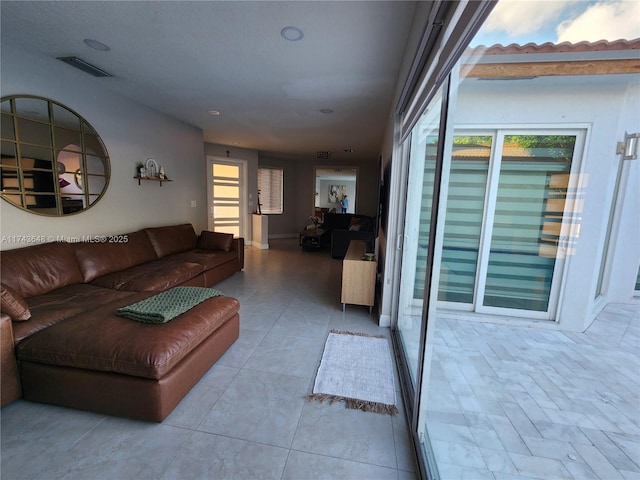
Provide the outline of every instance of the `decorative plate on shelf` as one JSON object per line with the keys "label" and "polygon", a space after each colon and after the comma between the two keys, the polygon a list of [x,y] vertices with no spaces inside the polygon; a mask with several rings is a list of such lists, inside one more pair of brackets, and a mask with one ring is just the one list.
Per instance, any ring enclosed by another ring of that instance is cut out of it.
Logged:
{"label": "decorative plate on shelf", "polygon": [[145,163],[145,165],[146,173],[147,177],[154,178],[158,176],[158,167],[157,163],[154,159],[150,158],[148,158]]}

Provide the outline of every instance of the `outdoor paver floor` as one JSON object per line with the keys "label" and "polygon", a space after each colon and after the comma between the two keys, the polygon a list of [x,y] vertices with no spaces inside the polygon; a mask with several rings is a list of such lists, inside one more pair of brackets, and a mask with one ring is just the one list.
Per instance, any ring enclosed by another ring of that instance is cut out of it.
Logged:
{"label": "outdoor paver floor", "polygon": [[483,478],[498,480],[515,479],[619,480],[640,479],[640,304],[609,304],[585,333],[577,333],[466,320],[453,313],[440,313],[436,325],[427,420],[428,430],[440,475],[442,479]]}

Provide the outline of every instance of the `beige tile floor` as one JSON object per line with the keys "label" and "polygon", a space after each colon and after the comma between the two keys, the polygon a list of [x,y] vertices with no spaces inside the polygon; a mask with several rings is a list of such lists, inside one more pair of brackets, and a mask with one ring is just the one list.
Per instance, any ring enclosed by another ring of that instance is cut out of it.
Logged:
{"label": "beige tile floor", "polygon": [[[1,479],[259,479],[412,479],[417,477],[406,424],[403,415],[392,417],[345,410],[342,405],[309,404],[302,398],[309,392],[327,331],[337,328],[389,335],[388,329],[379,329],[365,307],[348,306],[343,314],[340,303],[340,263],[325,252],[302,252],[294,239],[274,241],[269,251],[247,248],[245,271],[216,286],[241,301],[241,337],[162,424],[151,424],[23,401],[14,402],[0,411],[1,445]],[[428,427],[441,479],[543,480],[640,479],[640,304],[608,306],[586,333],[567,333],[468,321],[449,313],[438,320],[430,390]]]}
{"label": "beige tile floor", "polygon": [[346,410],[342,404],[328,405],[307,402],[303,397],[310,392],[326,336],[331,328],[389,335],[389,329],[379,329],[366,307],[349,306],[342,312],[340,301],[340,261],[332,259],[327,251],[302,252],[296,239],[273,241],[270,250],[246,249],[246,269],[215,287],[241,301],[241,337],[205,376],[162,424],[146,423],[18,400],[3,408],[0,414],[1,430],[1,475],[4,480],[32,479],[109,480],[132,479],[235,479],[239,480],[268,479],[416,479],[414,460],[404,415],[390,416]]}

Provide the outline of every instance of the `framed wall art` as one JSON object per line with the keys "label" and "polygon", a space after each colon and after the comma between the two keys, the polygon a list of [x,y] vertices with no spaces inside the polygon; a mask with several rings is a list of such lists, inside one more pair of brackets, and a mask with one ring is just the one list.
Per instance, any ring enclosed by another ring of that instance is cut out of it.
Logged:
{"label": "framed wall art", "polygon": [[341,201],[343,197],[347,194],[347,189],[346,185],[330,185],[328,195],[328,203],[337,203]]}

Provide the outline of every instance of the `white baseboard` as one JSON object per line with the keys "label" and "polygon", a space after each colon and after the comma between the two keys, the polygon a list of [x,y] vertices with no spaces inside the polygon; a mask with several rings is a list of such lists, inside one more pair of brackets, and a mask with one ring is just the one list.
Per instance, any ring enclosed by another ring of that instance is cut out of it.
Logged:
{"label": "white baseboard", "polygon": [[269,249],[269,244],[262,244],[257,241],[247,241],[249,242],[245,242],[245,246],[253,247],[261,249]]}
{"label": "white baseboard", "polygon": [[379,317],[379,326],[382,327],[390,327],[391,323],[391,319],[390,315],[382,314]]}

